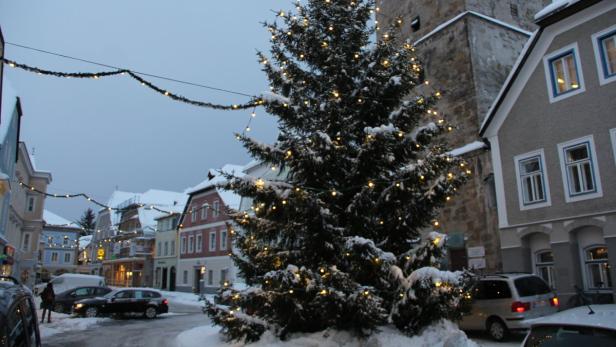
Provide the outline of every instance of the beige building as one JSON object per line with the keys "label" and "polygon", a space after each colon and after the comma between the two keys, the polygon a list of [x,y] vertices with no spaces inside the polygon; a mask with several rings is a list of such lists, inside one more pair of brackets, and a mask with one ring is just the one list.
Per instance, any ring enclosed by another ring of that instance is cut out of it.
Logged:
{"label": "beige building", "polygon": [[579,288],[600,302],[612,302],[616,286],[616,2],[593,0],[551,6],[538,14],[539,31],[534,35],[488,114],[480,132],[490,143],[495,175],[498,215],[504,271],[534,272],[554,286],[566,305]]}
{"label": "beige building", "polygon": [[154,269],[154,287],[164,290],[174,291],[176,286],[176,279],[179,244],[177,227],[184,204],[182,203],[174,214],[166,215],[156,219],[157,223],[155,242]]}
{"label": "beige building", "polygon": [[43,225],[43,215],[45,199],[46,197],[26,187],[33,187],[39,191],[45,192],[52,179],[51,173],[45,171],[37,170],[24,142],[19,142],[18,157],[15,169],[16,181],[24,184],[16,184],[11,193],[11,201],[8,216],[7,238],[11,244],[16,246],[14,257],[13,275],[27,285],[32,286],[40,275],[41,265],[41,248],[39,243]]}

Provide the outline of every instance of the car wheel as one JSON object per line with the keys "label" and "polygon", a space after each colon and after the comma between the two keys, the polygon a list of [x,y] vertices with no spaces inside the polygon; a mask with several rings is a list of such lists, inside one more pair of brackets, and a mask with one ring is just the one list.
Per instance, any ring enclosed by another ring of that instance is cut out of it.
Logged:
{"label": "car wheel", "polygon": [[54,307],[53,311],[60,313],[64,313],[64,308],[62,304],[57,303],[57,304],[54,305]]}
{"label": "car wheel", "polygon": [[147,308],[145,312],[145,316],[150,319],[152,319],[156,317],[157,313],[156,308],[151,306]]}
{"label": "car wheel", "polygon": [[90,307],[86,309],[85,314],[86,317],[91,318],[96,317],[98,314],[98,309],[95,307]]}
{"label": "car wheel", "polygon": [[488,321],[487,325],[487,329],[488,333],[494,340],[499,341],[503,341],[507,338],[508,334],[508,330],[506,326],[499,318],[493,318]]}

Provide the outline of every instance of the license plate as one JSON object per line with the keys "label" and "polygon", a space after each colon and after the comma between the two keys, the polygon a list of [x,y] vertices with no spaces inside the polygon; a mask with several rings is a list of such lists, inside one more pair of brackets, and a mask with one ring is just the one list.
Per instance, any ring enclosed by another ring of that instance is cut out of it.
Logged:
{"label": "license plate", "polygon": [[543,307],[547,306],[548,302],[546,301],[535,301],[537,302],[533,302],[533,307],[537,308],[539,307]]}

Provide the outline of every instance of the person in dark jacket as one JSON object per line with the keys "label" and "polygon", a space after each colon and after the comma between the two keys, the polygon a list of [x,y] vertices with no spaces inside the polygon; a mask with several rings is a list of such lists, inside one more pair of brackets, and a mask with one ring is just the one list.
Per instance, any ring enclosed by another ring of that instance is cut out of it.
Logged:
{"label": "person in dark jacket", "polygon": [[48,316],[48,323],[51,323],[51,312],[53,308],[55,298],[55,294],[53,288],[53,284],[49,282],[41,294],[43,312],[42,315],[41,323],[44,323],[45,314],[47,310]]}

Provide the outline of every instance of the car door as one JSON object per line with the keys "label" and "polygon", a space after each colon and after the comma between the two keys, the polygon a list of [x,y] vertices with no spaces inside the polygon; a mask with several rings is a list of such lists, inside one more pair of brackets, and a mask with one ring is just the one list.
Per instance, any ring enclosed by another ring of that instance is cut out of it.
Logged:
{"label": "car door", "polygon": [[146,309],[150,300],[151,300],[151,292],[143,290],[137,290],[139,291],[135,291],[135,300],[133,308],[135,313],[136,312],[141,313],[145,312]]}
{"label": "car door", "polygon": [[132,311],[132,306],[134,299],[134,290],[124,290],[120,291],[113,296],[108,304],[108,313],[126,313]]}

